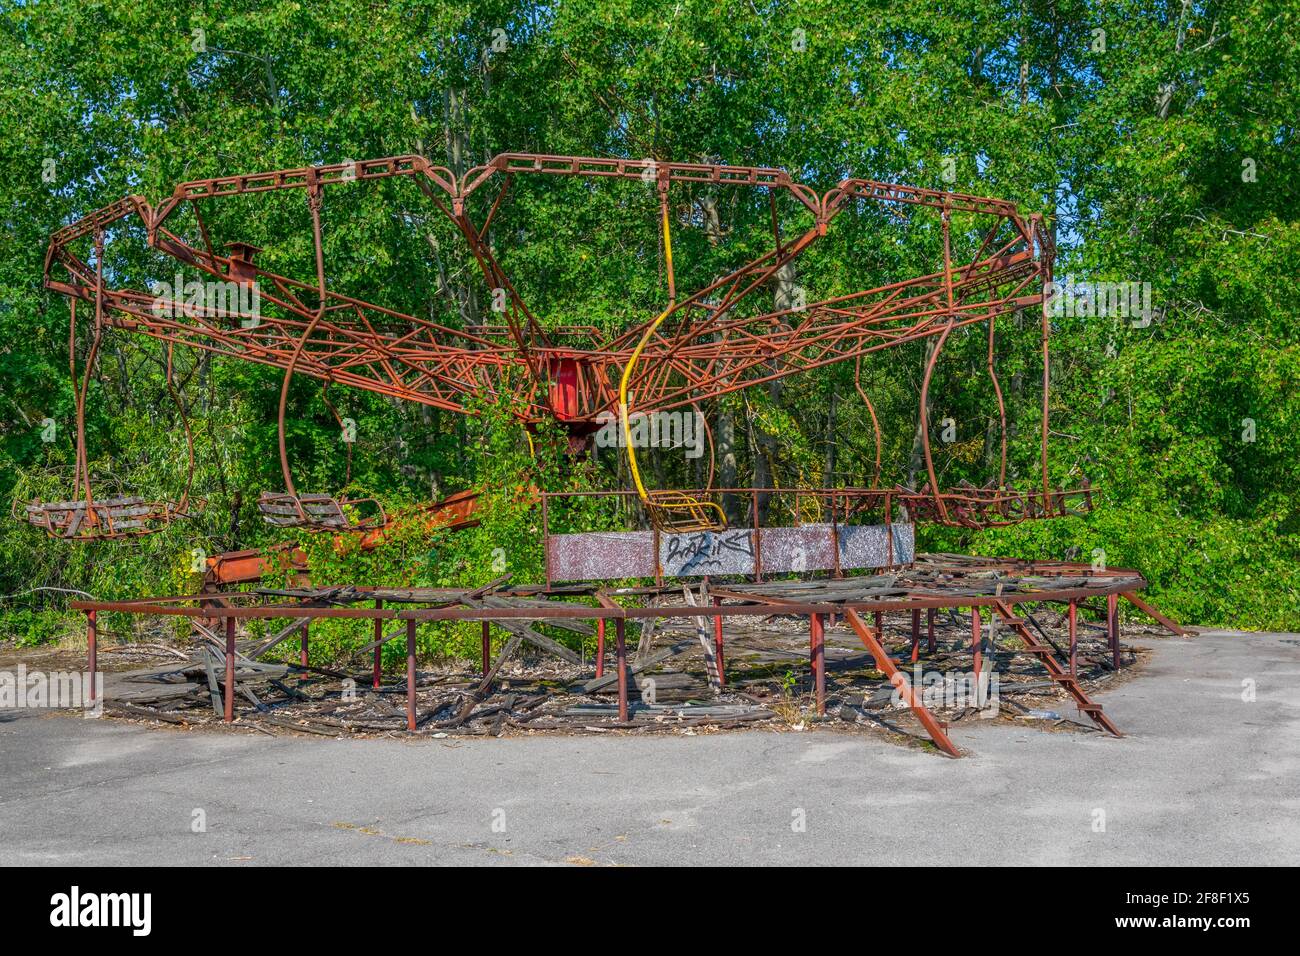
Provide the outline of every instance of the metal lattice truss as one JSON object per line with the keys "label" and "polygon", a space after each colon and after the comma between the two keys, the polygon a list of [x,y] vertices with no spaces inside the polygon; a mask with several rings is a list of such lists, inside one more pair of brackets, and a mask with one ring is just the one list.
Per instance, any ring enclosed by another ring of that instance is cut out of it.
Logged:
{"label": "metal lattice truss", "polygon": [[[1039,308],[1042,317],[1043,397],[1041,514],[1056,511],[1047,481],[1048,325],[1043,292],[1051,277],[1053,243],[1040,215],[1021,216],[1013,202],[850,178],[820,195],[781,169],[506,153],[460,177],[415,155],[184,182],[156,207],[134,195],[94,212],[53,234],[45,261],[45,285],[65,295],[94,304],[96,327],[112,327],[286,370],[285,388],[294,373],[461,413],[470,398],[511,397],[527,423],[555,417],[581,437],[617,405],[619,380],[635,348],[653,326],[630,382],[631,407],[640,413],[691,407],[719,395],[908,343],[934,339],[921,388],[922,410],[942,347],[954,330],[987,324],[991,375],[1002,421],[1002,464],[997,482],[974,496],[996,502],[1006,478],[1006,415],[992,360],[996,319],[1017,310]],[[607,339],[593,329],[548,329],[531,311],[494,254],[488,233],[516,179],[530,175],[640,180],[656,187],[665,210],[672,189],[693,184],[764,191],[772,205],[772,245],[768,251],[704,286],[678,298],[670,265],[668,318],[649,316]],[[458,329],[352,297],[328,286],[321,226],[326,193],[342,184],[409,176],[464,240],[487,286],[504,301],[499,325]],[[941,214],[943,268],[930,274],[785,309],[743,314],[760,289],[771,291],[775,276],[823,237],[839,215],[858,203],[927,207]],[[111,286],[99,261],[93,268],[73,250],[79,241],[93,236],[98,247],[138,219],[150,247],[215,279],[256,288],[261,312],[253,322],[244,308],[194,306],[161,311],[151,292]],[[314,281],[274,274],[253,262],[257,248],[235,241],[225,256],[215,249],[202,215],[204,205],[231,197],[303,189],[311,216],[316,268]],[[968,262],[953,257],[951,215],[968,213],[985,238]],[[949,505],[938,492],[925,414],[921,418],[933,516],[948,523]],[[783,239],[777,222],[776,200],[785,195],[811,226]],[[187,241],[167,227],[170,217],[187,204],[192,207],[202,240]],[[481,191],[481,213],[471,216],[469,199]]]}

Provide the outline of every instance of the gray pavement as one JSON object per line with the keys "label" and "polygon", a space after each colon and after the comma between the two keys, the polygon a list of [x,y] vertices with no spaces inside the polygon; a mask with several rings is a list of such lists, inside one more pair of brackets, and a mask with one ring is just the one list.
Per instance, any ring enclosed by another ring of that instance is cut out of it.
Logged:
{"label": "gray pavement", "polygon": [[[841,733],[752,731],[693,737],[537,737],[517,739],[342,740],[150,729],[119,722],[25,712],[0,713],[0,864],[59,864],[623,864],[1300,864],[1300,635],[1207,632],[1195,639],[1141,640],[1155,652],[1146,674],[1099,697],[1127,737],[1122,740],[971,720],[954,725],[951,736],[972,754],[959,761]],[[192,832],[196,811],[202,811],[207,832]],[[1255,700],[1243,701],[1244,680],[1254,681]]]}

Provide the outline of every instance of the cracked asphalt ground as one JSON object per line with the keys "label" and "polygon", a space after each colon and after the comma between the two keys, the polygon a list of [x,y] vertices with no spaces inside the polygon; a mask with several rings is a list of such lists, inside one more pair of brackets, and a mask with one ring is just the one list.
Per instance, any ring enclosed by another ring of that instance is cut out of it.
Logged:
{"label": "cracked asphalt ground", "polygon": [[[514,739],[350,740],[171,730],[27,711],[0,712],[0,864],[182,864],[226,866],[328,864],[998,864],[1297,864],[1300,849],[1300,635],[1208,631],[1192,639],[1138,639],[1154,653],[1145,674],[1098,696],[1127,737],[1119,740],[1092,733],[1051,733],[1026,725],[968,720],[952,726],[952,737],[971,755],[958,761],[874,739],[827,732],[748,731],[691,737],[540,736]],[[193,832],[200,814],[207,832]]]}

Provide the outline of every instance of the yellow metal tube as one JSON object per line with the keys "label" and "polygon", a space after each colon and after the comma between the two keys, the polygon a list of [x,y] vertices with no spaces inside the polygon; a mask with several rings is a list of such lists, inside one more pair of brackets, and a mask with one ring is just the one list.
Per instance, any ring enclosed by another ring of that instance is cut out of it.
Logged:
{"label": "yellow metal tube", "polygon": [[[672,296],[666,309],[652,322],[631,354],[620,381],[619,400],[620,423],[626,445],[630,469],[638,495],[642,501],[648,503],[649,497],[641,479],[631,437],[628,409],[628,388],[632,372],[643,351],[658,328],[675,308],[675,296]],[[666,266],[669,277],[673,274],[669,212],[666,202],[662,204],[662,224]]]}

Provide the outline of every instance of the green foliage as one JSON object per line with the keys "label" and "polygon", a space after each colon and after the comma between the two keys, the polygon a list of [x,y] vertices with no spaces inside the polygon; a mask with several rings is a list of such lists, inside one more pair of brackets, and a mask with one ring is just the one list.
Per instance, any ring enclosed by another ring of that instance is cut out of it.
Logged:
{"label": "green foliage", "polygon": [[[73,459],[67,301],[40,286],[46,240],[61,224],[133,192],[156,201],[182,179],[419,151],[461,171],[504,149],[780,166],[823,190],[848,174],[1013,199],[1056,223],[1059,278],[1152,282],[1156,317],[1147,328],[1093,318],[1053,322],[1052,481],[1089,479],[1101,489],[1094,516],[976,534],[922,528],[922,546],[1039,557],[1091,556],[1142,570],[1164,609],[1191,622],[1294,628],[1299,615],[1300,360],[1297,351],[1300,164],[1296,160],[1300,14],[1277,0],[964,1],[932,9],[890,2],[695,0],[660,6],[609,0],[332,3],[328,12],[295,2],[47,1],[4,5],[0,22],[0,318],[0,493],[10,498],[69,496]],[[350,455],[318,384],[299,378],[289,392],[287,449],[300,490],[373,495],[395,512],[467,487],[485,490],[484,524],[456,535],[411,525],[371,552],[300,534],[320,579],[437,587],[479,583],[508,571],[521,581],[541,580],[540,515],[534,491],[627,487],[615,453],[573,460],[553,428],[534,435],[535,457],[507,402],[485,399],[470,418],[335,386],[328,399],[359,427]],[[56,543],[15,522],[0,525],[0,595],[49,584],[114,598],[191,590],[195,555],[283,542],[256,514],[257,491],[284,487],[275,441],[279,371],[176,350],[176,379],[194,430],[200,516],[130,545]],[[558,178],[517,190],[493,230],[494,248],[545,326],[586,325],[613,333],[661,309],[665,294],[652,191],[637,183],[591,185]],[[332,192],[324,216],[332,286],[458,328],[475,321],[485,288],[449,225],[433,221],[412,182],[390,181]],[[874,469],[875,438],[849,366],[834,366],[716,402],[706,413],[734,415],[737,475],[746,484],[762,458],[776,486],[867,484]],[[157,344],[114,333],[106,338],[90,391],[87,433],[96,485],[174,501],[184,484],[184,443]],[[851,210],[800,267],[798,282],[816,299],[917,274],[938,249],[933,217]],[[954,334],[937,369],[932,419],[953,418],[958,441],[936,450],[941,483],[996,478],[996,405],[980,332]],[[701,284],[763,250],[769,226],[765,202],[731,201],[702,187],[684,190],[674,212],[679,288]],[[1025,488],[1037,482],[1038,324],[1032,315],[999,331],[998,366],[1009,418],[1009,482]],[[862,377],[884,428],[884,481],[902,481],[911,463],[924,346],[917,343],[864,359]],[[300,276],[313,270],[303,197],[285,192],[214,208],[208,227],[265,247],[259,262]],[[75,631],[57,592],[36,592],[0,604],[0,634],[33,641]],[[597,499],[572,499],[551,513],[552,530],[625,526],[634,516]],[[696,486],[704,477],[694,461],[647,455],[660,487]],[[155,276],[161,257],[115,242],[106,266],[123,275]],[[476,646],[476,631],[425,627],[428,652],[454,654]],[[333,654],[370,638],[348,623],[321,626],[313,640]],[[978,241],[958,215],[954,241],[965,250]],[[725,242],[709,230],[704,210],[713,201]],[[198,228],[189,210],[177,210],[176,229]],[[54,442],[41,440],[44,418],[57,423]]]}

